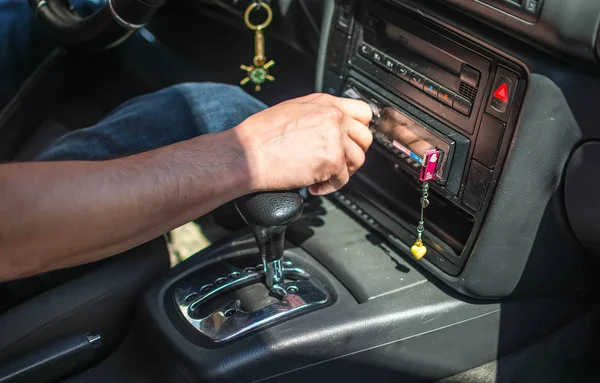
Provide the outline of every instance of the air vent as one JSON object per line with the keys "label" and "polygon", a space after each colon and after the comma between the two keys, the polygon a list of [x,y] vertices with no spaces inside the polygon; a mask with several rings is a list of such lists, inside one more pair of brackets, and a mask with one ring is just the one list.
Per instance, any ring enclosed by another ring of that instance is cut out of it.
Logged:
{"label": "air vent", "polygon": [[477,88],[474,87],[470,85],[463,81],[460,85],[459,91],[460,95],[466,98],[472,102],[474,102],[477,94]]}

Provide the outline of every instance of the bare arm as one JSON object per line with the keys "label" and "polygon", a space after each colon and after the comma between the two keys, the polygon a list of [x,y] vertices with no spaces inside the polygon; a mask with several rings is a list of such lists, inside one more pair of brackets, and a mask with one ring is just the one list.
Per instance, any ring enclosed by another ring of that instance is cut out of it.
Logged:
{"label": "bare arm", "polygon": [[200,137],[137,155],[109,161],[75,161],[10,164],[0,166],[0,280],[12,279],[53,269],[94,261],[123,251],[160,235],[215,208],[221,204],[251,191],[249,182],[250,176],[241,153],[233,144],[233,131]]}
{"label": "bare arm", "polygon": [[113,255],[138,245],[202,215],[224,203],[251,192],[261,190],[288,189],[310,185],[312,193],[323,194],[341,188],[364,161],[364,153],[373,139],[365,125],[370,118],[370,109],[365,104],[352,100],[342,100],[329,96],[313,95],[284,103],[253,116],[237,127],[228,131],[199,137],[144,153],[115,160],[91,162],[85,161],[44,162],[0,165],[0,280],[8,280],[55,269],[90,262]]}

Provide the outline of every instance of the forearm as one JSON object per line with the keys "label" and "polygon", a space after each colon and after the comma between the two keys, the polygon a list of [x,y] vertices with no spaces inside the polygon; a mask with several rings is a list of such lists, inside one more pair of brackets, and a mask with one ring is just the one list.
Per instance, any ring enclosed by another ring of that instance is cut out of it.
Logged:
{"label": "forearm", "polygon": [[111,161],[85,162],[53,162],[0,165],[0,280],[13,279],[53,269],[89,262],[110,256],[140,244],[210,211],[221,204],[252,191],[247,161],[237,144],[233,130],[201,137],[137,155]]}

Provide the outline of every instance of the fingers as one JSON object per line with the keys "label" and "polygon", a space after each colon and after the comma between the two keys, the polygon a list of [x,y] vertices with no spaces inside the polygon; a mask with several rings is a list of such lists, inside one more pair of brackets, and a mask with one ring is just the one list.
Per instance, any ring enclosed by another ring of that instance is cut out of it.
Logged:
{"label": "fingers", "polygon": [[344,154],[345,158],[341,167],[331,176],[329,180],[312,185],[309,188],[309,192],[314,195],[325,195],[336,191],[340,189],[348,183],[350,176],[354,174],[363,164],[365,160],[365,153],[358,144],[347,136],[344,139]]}
{"label": "fingers", "polygon": [[309,186],[308,191],[313,195],[325,195],[330,194],[342,188],[339,186],[334,186],[334,185],[331,180],[319,183]]}
{"label": "fingers", "polygon": [[353,99],[336,97],[328,94],[320,94],[318,93],[283,102],[282,104],[293,103],[314,103],[326,106],[334,106],[338,108],[346,115],[366,126],[369,124],[372,118],[372,111],[368,104],[362,101]]}
{"label": "fingers", "polygon": [[350,176],[348,168],[348,167],[345,162],[341,167],[339,171],[332,176],[329,181],[333,188],[334,189],[329,192],[332,192],[340,189],[348,183]]}
{"label": "fingers", "polygon": [[321,182],[316,184],[310,185],[308,188],[309,193],[312,195],[319,196],[329,194],[326,188],[331,188],[331,184],[327,181],[323,182]]}
{"label": "fingers", "polygon": [[353,140],[348,137],[345,137],[344,142],[344,148],[346,164],[349,174],[352,175],[364,164],[365,158],[365,153],[363,149]]}
{"label": "fingers", "polygon": [[[365,160],[365,154],[374,139],[367,126],[372,119],[372,111],[368,104],[361,101],[341,98],[323,94],[314,94],[280,103],[279,115],[284,117],[282,126],[286,127],[291,126],[295,129],[288,129],[288,133],[305,130],[309,138],[305,145],[312,146],[319,149],[322,156],[310,157],[304,161],[308,164],[314,161],[313,180],[322,181],[309,186],[310,193],[316,195],[328,194],[338,190],[348,183],[350,176],[356,172],[363,164]],[[309,134],[312,129],[317,133],[312,141]]]}
{"label": "fingers", "polygon": [[342,132],[342,139],[340,143],[344,150],[340,153],[344,157],[336,160],[341,165],[332,173],[327,181],[317,183],[309,187],[309,192],[314,195],[325,195],[336,191],[340,189],[348,183],[350,176],[354,174],[364,163],[365,159],[365,153],[372,141],[372,136],[369,130],[359,122],[345,115],[339,128]]}
{"label": "fingers", "polygon": [[353,140],[362,150],[364,152],[366,152],[372,143],[373,139],[373,136],[370,130],[364,125],[356,120],[346,116],[345,117],[342,123],[342,128],[349,138]]}
{"label": "fingers", "polygon": [[350,117],[359,122],[366,127],[368,126],[372,118],[373,114],[371,109],[368,104],[363,101],[345,98],[332,97],[330,98],[326,98],[322,101],[325,103],[329,103],[334,106],[338,107],[344,114]]}
{"label": "fingers", "polygon": [[329,194],[335,192],[334,188],[333,187],[329,181],[319,183],[315,184],[308,187],[309,193],[316,196],[320,196]]}
{"label": "fingers", "polygon": [[331,179],[330,181],[326,181],[311,185],[308,189],[311,194],[317,196],[330,194],[342,188],[338,185],[336,186],[335,187]]}

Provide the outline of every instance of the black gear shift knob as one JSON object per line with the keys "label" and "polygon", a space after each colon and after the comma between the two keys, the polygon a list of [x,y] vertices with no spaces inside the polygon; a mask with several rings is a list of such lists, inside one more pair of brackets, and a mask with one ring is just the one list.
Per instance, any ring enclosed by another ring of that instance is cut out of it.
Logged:
{"label": "black gear shift knob", "polygon": [[283,256],[285,231],[288,225],[294,222],[301,214],[303,210],[303,197],[296,191],[285,191],[283,192],[264,192],[251,194],[238,198],[235,202],[237,209],[252,230],[257,242],[263,262],[267,286],[270,290],[277,284],[283,281],[283,268],[281,260]]}
{"label": "black gear shift knob", "polygon": [[303,197],[296,191],[284,191],[282,192],[263,192],[250,194],[239,198],[235,200],[236,207],[249,226],[271,227],[282,226],[287,226],[294,221],[301,215],[303,208]]}

